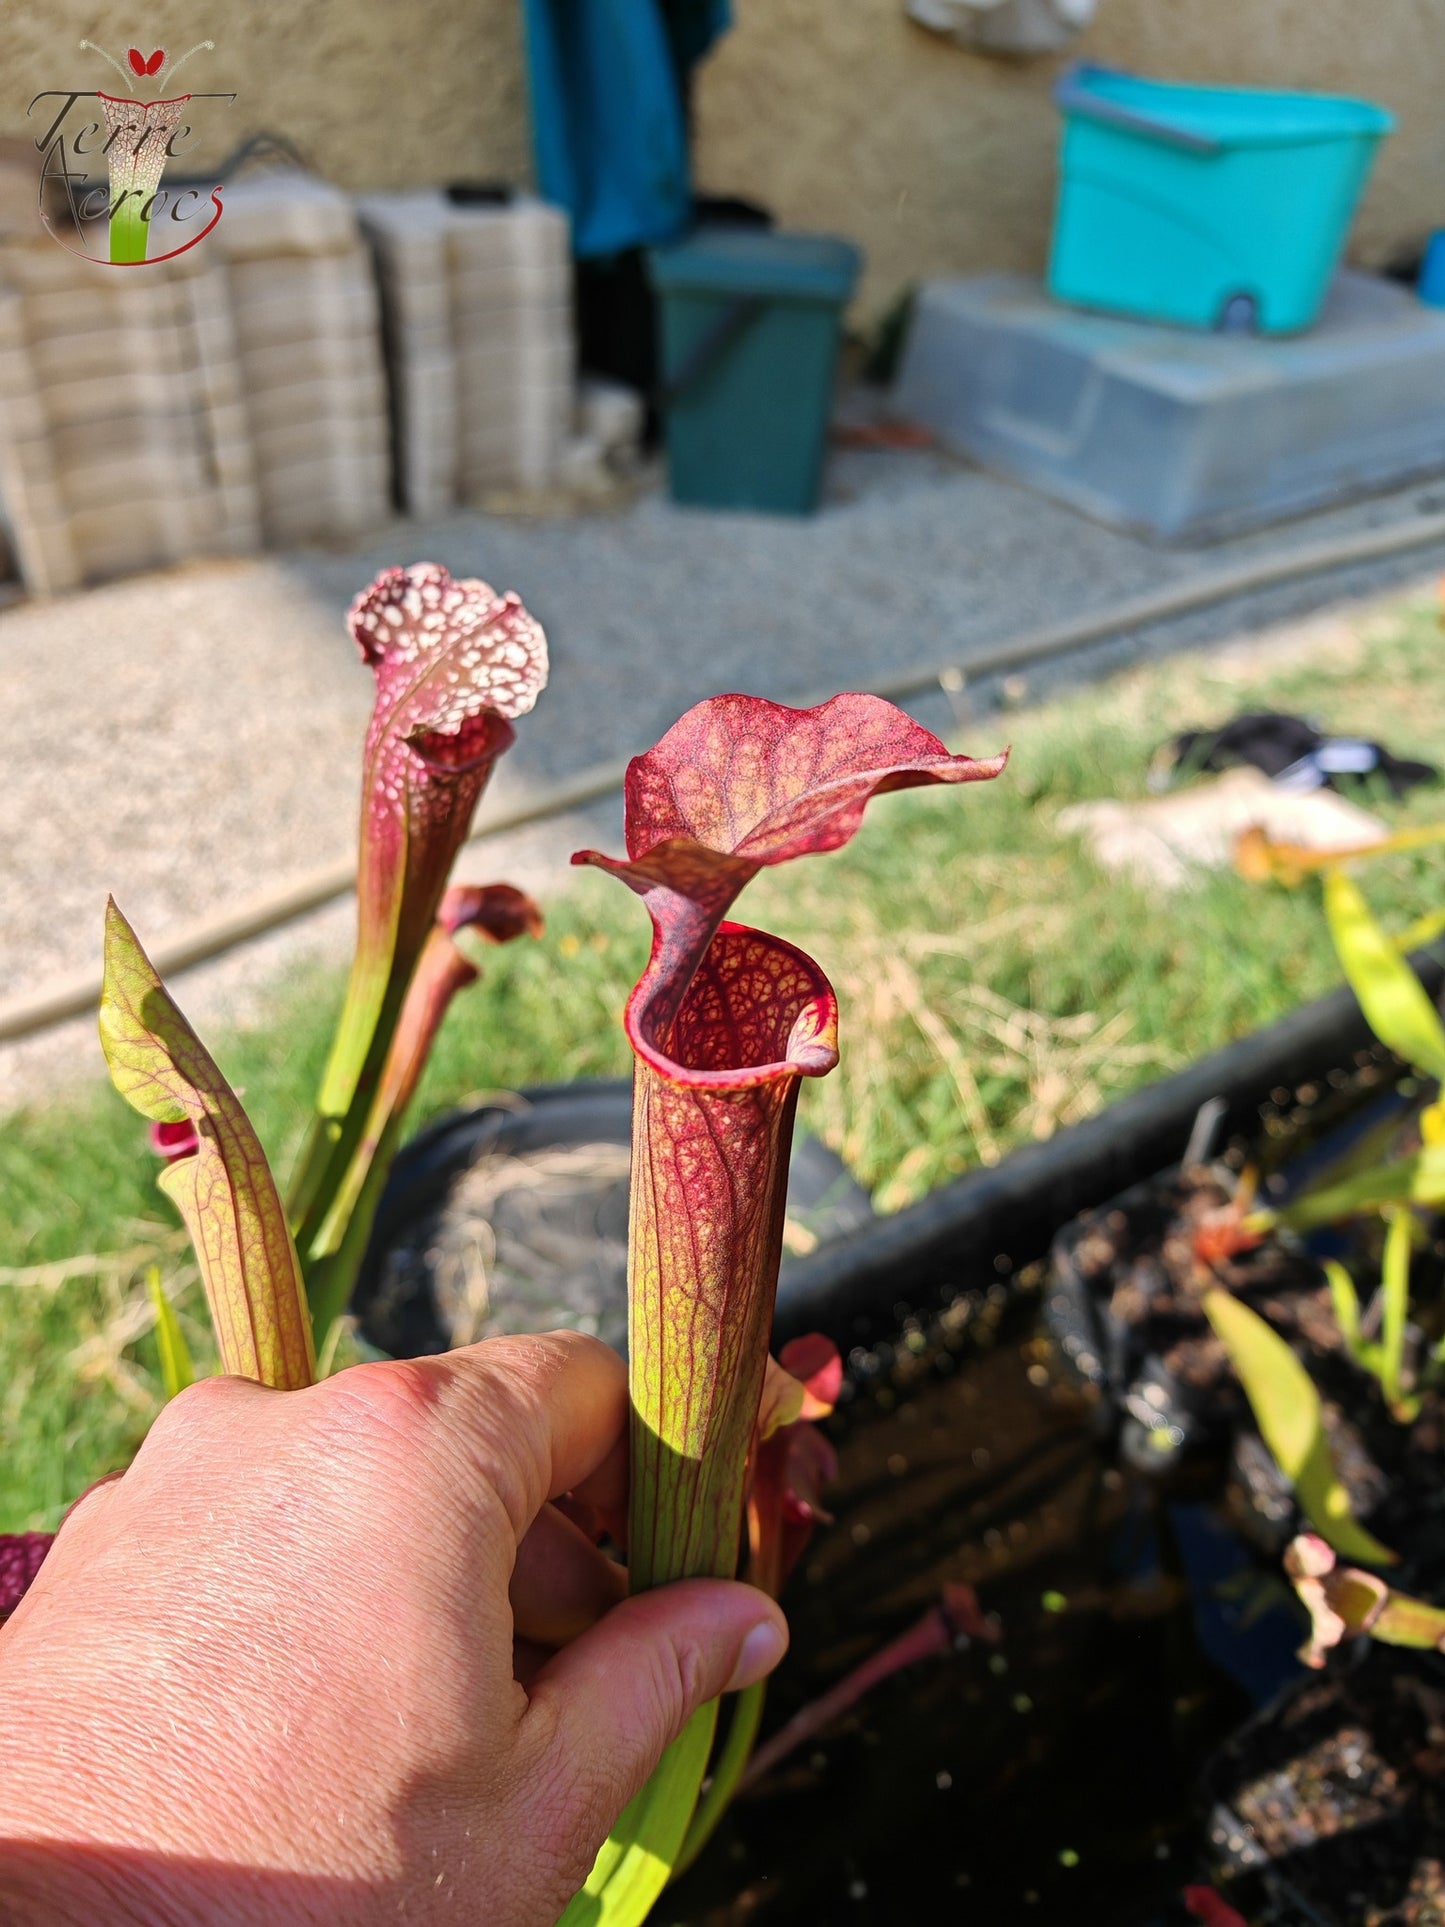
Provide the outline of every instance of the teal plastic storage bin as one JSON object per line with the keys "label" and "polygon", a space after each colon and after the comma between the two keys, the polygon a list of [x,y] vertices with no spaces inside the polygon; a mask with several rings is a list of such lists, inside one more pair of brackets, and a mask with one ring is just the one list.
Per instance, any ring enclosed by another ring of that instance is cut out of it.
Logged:
{"label": "teal plastic storage bin", "polygon": [[650,274],[660,299],[664,410],[670,493],[679,504],[807,515],[817,504],[835,374],[841,312],[855,286],[860,260],[858,249],[838,238],[750,229],[702,229],[685,243],[650,254]]}
{"label": "teal plastic storage bin", "polygon": [[1236,327],[1283,334],[1304,330],[1316,319],[1379,142],[1394,124],[1387,112],[1365,101],[1309,94],[1175,85],[1085,65],[1065,74],[1055,91],[1064,119],[1060,183],[1048,280],[1051,293],[1067,303],[1203,328]]}

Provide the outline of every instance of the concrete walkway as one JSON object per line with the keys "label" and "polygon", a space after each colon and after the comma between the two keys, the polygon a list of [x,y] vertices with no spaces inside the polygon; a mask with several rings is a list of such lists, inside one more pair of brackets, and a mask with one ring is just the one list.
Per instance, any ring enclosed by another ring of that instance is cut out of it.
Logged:
{"label": "concrete walkway", "polygon": [[[186,568],[0,614],[0,984],[9,998],[97,964],[103,896],[111,889],[151,944],[295,875],[347,855],[353,846],[359,749],[371,688],[341,621],[348,600],[383,564],[427,557],[519,592],[549,630],[553,680],[493,788],[496,803],[516,802],[591,765],[644,748],[693,700],[732,687],[796,702],[985,651],[1002,636],[1115,602],[1245,557],[1440,510],[1445,492],[1422,488],[1356,505],[1202,552],[1159,549],[1092,524],[1032,494],[931,453],[846,452],[834,458],[827,507],[810,523],[678,511],[652,493],[622,512],[536,521],[466,515],[427,525],[401,523],[355,552],[296,554]],[[1089,650],[1085,668],[1224,635],[1425,573],[1438,558],[1419,552],[1389,563],[1284,587]],[[562,822],[467,856],[467,870],[549,887],[577,836],[616,836],[613,810],[589,824]],[[0,1104],[32,1085],[22,1066],[90,1053],[88,1026],[67,1026],[49,1045],[0,1049]],[[279,966],[295,934],[200,975],[220,991]],[[341,905],[310,920],[307,942],[344,949],[351,913]],[[949,730],[955,721],[940,695],[913,706],[932,727]]]}

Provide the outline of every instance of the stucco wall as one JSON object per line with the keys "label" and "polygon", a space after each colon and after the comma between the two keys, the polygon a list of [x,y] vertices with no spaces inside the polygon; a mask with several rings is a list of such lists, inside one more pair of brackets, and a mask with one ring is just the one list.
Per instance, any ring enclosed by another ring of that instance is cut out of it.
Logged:
{"label": "stucco wall", "polygon": [[[1057,125],[1049,93],[1058,61],[1010,62],[973,55],[909,23],[899,0],[734,0],[737,25],[699,74],[696,103],[698,177],[705,188],[762,199],[789,225],[838,230],[860,239],[869,256],[862,308],[876,314],[906,283],[929,274],[1042,264],[1053,197]],[[239,91],[236,106],[210,114],[196,158],[211,161],[259,129],[287,135],[329,176],[347,186],[400,186],[463,176],[528,177],[529,161],[518,0],[152,0],[125,13],[75,0],[29,0],[6,10],[0,136],[24,136],[26,104],[41,87],[107,85],[108,69],[75,43],[89,36],[123,59],[129,37],[180,50],[209,35],[219,47],[190,63],[184,85]],[[1098,19],[1078,51],[1102,60],[1174,77],[1350,90],[1385,103],[1401,122],[1383,151],[1351,244],[1356,258],[1375,264],[1445,219],[1445,115],[1438,96],[1445,67],[1445,0],[1100,0]]]}
{"label": "stucco wall", "polygon": [[288,136],[326,175],[345,187],[404,187],[459,177],[524,178],[530,169],[518,0],[150,0],[121,9],[73,0],[28,0],[4,8],[5,55],[0,64],[0,136],[24,137],[27,106],[41,89],[73,86],[119,90],[119,82],[102,59],[77,47],[84,36],[122,61],[132,43],[146,53],[161,45],[175,57],[204,38],[216,40],[216,52],[196,54],[177,81],[183,89],[238,91],[235,106],[197,107],[196,164],[218,161],[248,135],[261,131]]}
{"label": "stucco wall", "polygon": [[[970,53],[906,20],[901,0],[734,0],[737,26],[703,70],[697,91],[698,169],[703,186],[761,199],[789,225],[837,230],[862,241],[869,259],[861,307],[876,312],[913,278],[999,266],[1039,269],[1044,259],[1055,184],[1057,121],[1049,94],[1060,60],[1002,61]],[[1445,115],[1439,95],[1445,68],[1445,0],[1099,0],[1098,16],[1077,54],[1167,77],[1352,92],[1377,101],[1394,111],[1400,126],[1384,145],[1350,244],[1353,258],[1374,265],[1445,221]]]}

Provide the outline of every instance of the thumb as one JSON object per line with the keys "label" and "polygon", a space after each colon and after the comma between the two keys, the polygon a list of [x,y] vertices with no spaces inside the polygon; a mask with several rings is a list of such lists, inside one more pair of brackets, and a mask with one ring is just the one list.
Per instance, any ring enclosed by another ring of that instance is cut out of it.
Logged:
{"label": "thumb", "polygon": [[563,1822],[574,1835],[598,1845],[697,1709],[726,1691],[740,1690],[772,1672],[788,1646],[788,1632],[781,1610],[766,1594],[738,1582],[699,1579],[678,1582],[626,1599],[609,1610],[595,1625],[556,1655],[531,1681],[527,1723],[543,1734],[552,1769],[545,1777],[553,1787],[566,1787],[569,1810]]}

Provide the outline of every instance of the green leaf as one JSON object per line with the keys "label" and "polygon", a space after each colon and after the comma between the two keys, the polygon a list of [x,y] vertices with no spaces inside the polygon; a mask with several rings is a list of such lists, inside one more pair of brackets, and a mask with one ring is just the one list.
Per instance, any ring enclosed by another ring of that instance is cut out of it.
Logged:
{"label": "green leaf", "polygon": [[1359,1299],[1352,1279],[1342,1264],[1335,1260],[1325,1259],[1323,1265],[1328,1282],[1337,1322],[1347,1350],[1358,1359],[1362,1348]]}
{"label": "green leaf", "polygon": [[1212,1326],[1228,1352],[1244,1388],[1263,1439],[1285,1477],[1292,1483],[1299,1503],[1316,1531],[1342,1555],[1374,1565],[1394,1563],[1396,1556],[1353,1518],[1347,1493],[1332,1460],[1317,1389],[1290,1346],[1251,1307],[1217,1287],[1205,1293],[1204,1308]]}
{"label": "green leaf", "polygon": [[1418,1402],[1406,1398],[1403,1388],[1403,1358],[1408,1308],[1408,1290],[1412,1227],[1411,1212],[1401,1205],[1390,1208],[1382,1265],[1383,1308],[1379,1376],[1382,1390],[1393,1415],[1407,1422],[1418,1415]]}
{"label": "green leaf", "polygon": [[415,1090],[453,997],[480,976],[477,964],[459,947],[458,934],[497,945],[542,932],[542,914],[532,899],[511,885],[454,885],[445,894],[405,998],[362,1131],[336,1184],[325,1214],[308,1242],[303,1231],[298,1242],[311,1308],[315,1343],[324,1351],[328,1334],[349,1302],[381,1196]]}
{"label": "green leaf", "polygon": [[1445,1609],[1414,1597],[1390,1589],[1369,1631],[1374,1639],[1393,1645],[1418,1649],[1445,1651]]}
{"label": "green leaf", "polygon": [[1445,1079],[1445,1027],[1421,983],[1389,937],[1380,928],[1355,882],[1339,870],[1324,878],[1324,904],[1331,935],[1347,978],[1377,1039],[1417,1069],[1437,1079]]}
{"label": "green leaf", "polygon": [[1425,948],[1437,942],[1445,932],[1445,907],[1422,915],[1392,939],[1397,949],[1403,953]]}
{"label": "green leaf", "polygon": [[152,1265],[147,1272],[147,1290],[155,1311],[158,1348],[165,1395],[168,1401],[191,1384],[195,1376],[193,1362],[174,1308],[163,1290],[159,1266]]}
{"label": "green leaf", "polygon": [[1426,1144],[1419,1152],[1316,1190],[1305,1190],[1295,1201],[1268,1215],[1270,1221],[1300,1232],[1399,1203],[1430,1207],[1445,1204],[1445,1144]]}
{"label": "green leaf", "polygon": [[315,1382],[315,1357],[297,1257],[278,1193],[257,1135],[234,1093],[161,982],[129,924],[111,899],[106,912],[104,977],[99,1019],[100,1037],[114,1084],[134,1109],[155,1121],[177,1123],[189,1119],[197,1134],[197,1149],[169,1164],[158,1180],[185,1220],[203,1278],[224,1371],[281,1389],[297,1389]]}
{"label": "green leaf", "polygon": [[707,1765],[717,1721],[718,1704],[715,1700],[699,1710],[666,1753],[641,1793],[626,1808],[600,1851],[589,1878],[561,1916],[558,1927],[641,1927],[678,1863]]}
{"label": "green leaf", "polygon": [[707,1776],[707,1788],[696,1806],[671,1876],[676,1879],[690,1867],[709,1842],[739,1786],[757,1739],[766,1700],[766,1683],[760,1680],[737,1695],[727,1736]]}

